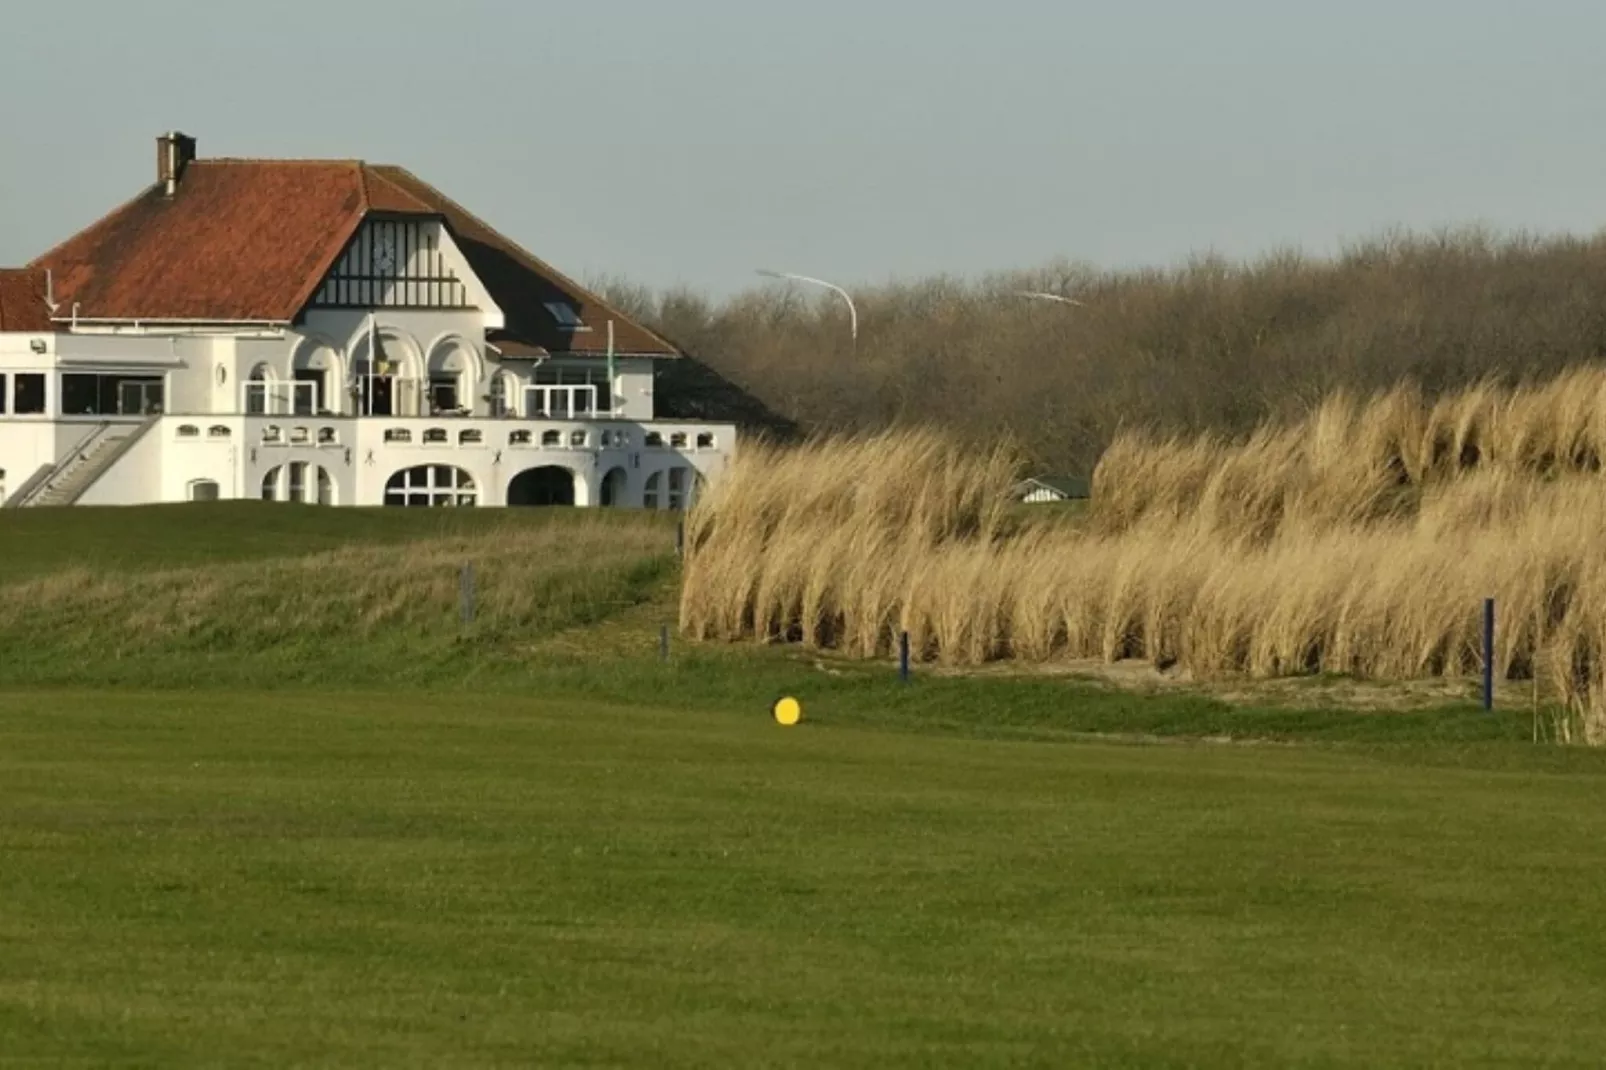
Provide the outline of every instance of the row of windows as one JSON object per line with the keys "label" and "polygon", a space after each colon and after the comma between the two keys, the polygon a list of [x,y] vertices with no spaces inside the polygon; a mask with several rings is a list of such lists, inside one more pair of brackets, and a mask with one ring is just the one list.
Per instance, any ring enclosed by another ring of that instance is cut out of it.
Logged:
{"label": "row of windows", "polygon": [[[275,424],[263,428],[262,441],[269,444],[288,442],[292,444],[307,444],[313,442],[313,432],[307,427],[291,427],[287,440],[283,429]],[[629,437],[626,432],[604,431],[600,437],[603,448],[622,448],[628,444]],[[412,431],[404,428],[389,428],[384,433],[384,441],[389,444],[407,444],[413,441]],[[448,444],[451,435],[445,428],[430,428],[422,431],[423,444]],[[533,446],[533,431],[516,429],[507,436],[509,446]],[[457,440],[460,445],[481,445],[484,441],[483,431],[476,429],[465,429],[458,433]],[[338,444],[336,428],[323,427],[316,430],[316,442],[320,445]],[[561,447],[564,435],[555,429],[542,432],[541,445],[545,447]],[[198,439],[202,435],[198,425],[186,424],[177,428],[176,437],[180,439]],[[568,443],[571,448],[585,448],[588,442],[587,433],[581,429],[569,432]],[[669,435],[669,448],[687,449],[688,436],[683,431]],[[660,432],[647,432],[644,444],[649,448],[663,448],[666,442]],[[714,434],[705,432],[696,436],[696,449],[713,449],[715,444]],[[223,425],[214,425],[207,429],[207,438],[228,439],[232,431]]]}
{"label": "row of windows", "polygon": [[[182,439],[195,439],[201,437],[201,432],[199,426],[186,424],[178,427],[175,436]],[[223,425],[214,425],[207,429],[207,437],[214,439],[226,439],[232,436],[231,429]]]}
{"label": "row of windows", "polygon": [[[413,441],[412,431],[404,428],[389,428],[384,433],[384,441],[388,444],[406,444]],[[444,428],[429,428],[422,433],[422,441],[426,444],[447,444],[450,440],[450,433]],[[483,445],[484,438],[483,433],[476,429],[466,429],[458,433],[458,444],[463,445]]]}
{"label": "row of windows", "polygon": [[[268,425],[262,431],[262,442],[269,444],[276,444],[286,441],[283,429],[276,425]],[[288,438],[289,444],[309,444],[312,440],[312,433],[309,428],[297,426],[291,429]],[[317,428],[316,439],[318,445],[338,444],[338,435],[335,428],[331,427]]]}

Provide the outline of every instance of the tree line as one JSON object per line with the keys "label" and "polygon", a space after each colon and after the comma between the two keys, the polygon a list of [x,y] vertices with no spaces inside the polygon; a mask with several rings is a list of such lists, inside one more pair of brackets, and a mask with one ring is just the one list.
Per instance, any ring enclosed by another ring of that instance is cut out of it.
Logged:
{"label": "tree line", "polygon": [[934,425],[976,442],[1012,436],[1044,471],[1086,473],[1122,427],[1139,426],[1165,432],[1243,434],[1268,417],[1293,417],[1338,387],[1370,393],[1409,378],[1433,395],[1488,379],[1508,384],[1599,361],[1606,352],[1606,233],[1590,237],[1543,237],[1462,230],[1427,234],[1390,234],[1353,245],[1331,259],[1282,252],[1239,264],[1208,255],[1162,270],[1101,270],[1070,262],[968,279],[943,276],[850,289],[859,312],[859,339],[850,339],[847,307],[837,295],[798,285],[762,285],[720,301],[687,289],[656,291],[615,277],[592,284],[627,314],[649,325],[696,359],[666,372],[659,392],[666,414],[688,418],[716,415],[783,433],[877,430],[899,425]]}

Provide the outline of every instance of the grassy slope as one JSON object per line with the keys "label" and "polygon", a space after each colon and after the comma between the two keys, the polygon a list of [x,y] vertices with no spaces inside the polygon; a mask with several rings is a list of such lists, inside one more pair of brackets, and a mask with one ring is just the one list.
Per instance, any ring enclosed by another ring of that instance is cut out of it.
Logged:
{"label": "grassy slope", "polygon": [[1606,860],[1600,754],[1543,750],[1545,771],[1434,767],[1346,750],[1164,746],[1046,746],[915,736],[837,724],[782,731],[763,719],[689,707],[484,696],[60,693],[0,696],[0,1038],[7,1057],[171,1066],[234,1061],[453,1066],[501,1064],[728,1065],[1399,1065],[1594,1064],[1606,1029],[1587,1009],[1606,1001],[1606,926],[1598,909],[1598,876]]}

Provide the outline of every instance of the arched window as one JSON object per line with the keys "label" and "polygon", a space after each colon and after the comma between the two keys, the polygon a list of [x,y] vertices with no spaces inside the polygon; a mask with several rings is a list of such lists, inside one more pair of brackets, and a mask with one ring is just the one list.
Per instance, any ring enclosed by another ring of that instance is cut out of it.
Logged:
{"label": "arched window", "polygon": [[197,438],[200,434],[200,429],[195,425],[190,425],[186,424],[178,427],[176,434],[178,438]]}
{"label": "arched window", "polygon": [[327,469],[318,466],[316,470],[317,486],[317,505],[335,505],[333,482]]}
{"label": "arched window", "polygon": [[194,502],[217,501],[219,497],[219,484],[212,480],[199,479],[191,481],[188,485],[188,500]]}
{"label": "arched window", "polygon": [[386,506],[473,506],[477,504],[477,485],[473,477],[464,470],[449,465],[420,465],[396,472],[387,482],[385,500]]}
{"label": "arched window", "polygon": [[544,431],[542,437],[542,445],[545,447],[557,447],[561,445],[561,432],[554,430]]}
{"label": "arched window", "polygon": [[587,443],[587,433],[583,430],[576,430],[571,432],[570,437],[570,446],[573,448],[584,448]]}
{"label": "arched window", "polygon": [[251,369],[247,381],[243,384],[244,398],[244,411],[249,415],[265,415],[271,411],[270,400],[272,389],[272,371],[266,363],[259,363]]}
{"label": "arched window", "polygon": [[696,438],[696,448],[700,450],[705,449],[713,449],[715,446],[715,436],[710,432],[700,432]]}
{"label": "arched window", "polygon": [[267,501],[274,501],[279,500],[279,488],[282,466],[273,468],[264,475],[261,486],[261,499]]}
{"label": "arched window", "polygon": [[510,432],[508,440],[510,446],[529,446],[532,442],[532,433],[528,430],[517,430]]}
{"label": "arched window", "polygon": [[291,430],[290,437],[291,444],[307,444],[310,440],[310,433],[308,427],[295,427]]}
{"label": "arched window", "polygon": [[670,441],[671,448],[680,449],[684,449],[687,445],[687,435],[683,432],[676,432],[671,434]]}
{"label": "arched window", "polygon": [[504,371],[492,376],[489,386],[489,394],[490,416],[499,418],[514,415],[511,399],[517,395],[517,380],[510,372]]}
{"label": "arched window", "polygon": [[292,357],[292,381],[289,385],[290,412],[305,415],[328,412],[338,404],[337,358],[331,349],[324,345],[308,341]]}
{"label": "arched window", "polygon": [[661,432],[651,431],[646,433],[645,438],[645,445],[650,448],[661,448],[663,445],[663,438]]}
{"label": "arched window", "polygon": [[481,431],[472,429],[459,432],[459,445],[480,445],[483,441],[483,435]]}
{"label": "arched window", "polygon": [[663,478],[663,472],[654,472],[646,481],[644,488],[643,508],[658,510],[661,493]]}
{"label": "arched window", "polygon": [[282,443],[282,429],[276,425],[269,425],[263,429],[262,436],[263,443]]}
{"label": "arched window", "polygon": [[446,443],[449,438],[447,431],[442,428],[427,428],[423,434],[423,443],[430,444]]}
{"label": "arched window", "polygon": [[411,434],[410,430],[403,428],[390,428],[385,430],[384,435],[384,441],[388,444],[405,444],[411,442]]}
{"label": "arched window", "polygon": [[208,430],[208,436],[211,438],[229,438],[231,435],[231,429],[224,425],[212,425]]}
{"label": "arched window", "polygon": [[317,438],[320,445],[331,444],[337,444],[338,438],[336,429],[332,427],[319,427]]}
{"label": "arched window", "polygon": [[461,343],[452,343],[439,348],[430,355],[428,363],[428,411],[431,415],[470,409],[472,405],[471,389],[474,378],[474,359],[463,347]]}

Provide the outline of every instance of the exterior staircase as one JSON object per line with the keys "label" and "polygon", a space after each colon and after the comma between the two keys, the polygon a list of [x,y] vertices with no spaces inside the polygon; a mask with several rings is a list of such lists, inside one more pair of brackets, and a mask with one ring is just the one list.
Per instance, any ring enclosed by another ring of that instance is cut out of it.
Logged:
{"label": "exterior staircase", "polygon": [[30,507],[71,505],[97,480],[110,469],[160,417],[154,416],[137,425],[101,423],[81,441],[44,477],[9,502],[8,506]]}

